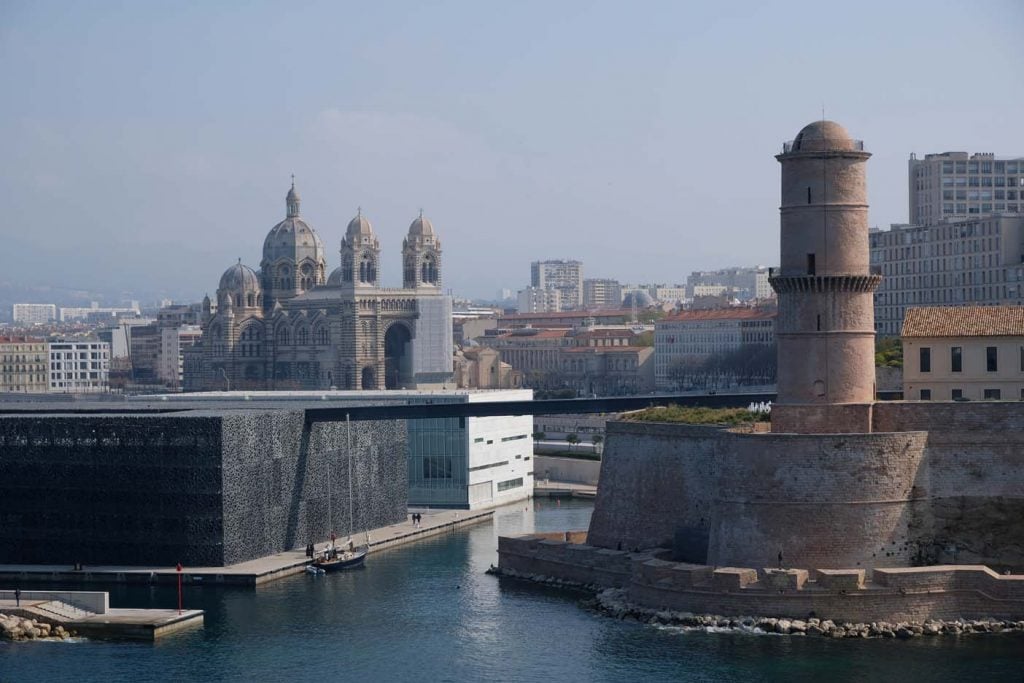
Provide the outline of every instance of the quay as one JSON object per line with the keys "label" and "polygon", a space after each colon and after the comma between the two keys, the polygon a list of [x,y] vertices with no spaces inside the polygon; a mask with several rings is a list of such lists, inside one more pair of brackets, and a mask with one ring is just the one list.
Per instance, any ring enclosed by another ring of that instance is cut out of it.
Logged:
{"label": "quay", "polygon": [[[176,583],[179,577],[175,566],[86,566],[79,570],[69,565],[19,564],[0,564],[0,586],[12,586],[33,583],[89,584],[118,583],[163,584]],[[256,586],[302,572],[310,561],[302,548],[226,566],[184,567],[181,573],[183,582],[187,585],[207,584]],[[369,550],[371,554],[416,541],[451,532],[463,527],[488,521],[493,518],[494,510],[443,510],[410,507],[409,512],[421,513],[423,520],[418,528],[408,518],[401,523],[370,530]],[[322,551],[331,544],[327,542],[315,544],[317,551]],[[353,537],[358,543],[363,537],[362,533]]]}
{"label": "quay", "polygon": [[49,591],[23,590],[18,597],[13,590],[0,590],[0,613],[61,627],[77,635],[90,638],[151,641],[182,630],[202,626],[205,612],[199,610],[151,609],[126,609],[109,607],[109,593],[94,591]]}
{"label": "quay", "polygon": [[541,480],[535,480],[534,490],[533,494],[535,498],[576,498],[594,500],[597,494],[597,487],[593,485],[571,482],[565,482]]}

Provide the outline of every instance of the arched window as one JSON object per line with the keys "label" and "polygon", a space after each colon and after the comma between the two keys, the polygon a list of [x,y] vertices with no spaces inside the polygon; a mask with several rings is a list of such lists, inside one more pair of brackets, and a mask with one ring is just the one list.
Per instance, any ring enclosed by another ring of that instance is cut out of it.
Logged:
{"label": "arched window", "polygon": [[343,258],[342,269],[342,278],[344,282],[353,282],[353,264],[351,255],[347,255]]}
{"label": "arched window", "polygon": [[255,305],[255,295],[251,292],[247,294],[247,306],[250,307],[254,307]]}
{"label": "arched window", "polygon": [[410,256],[405,260],[404,267],[404,280],[407,282],[413,282],[415,279],[415,263],[414,259]]}
{"label": "arched window", "polygon": [[308,345],[309,341],[309,332],[307,328],[303,327],[298,330],[296,337],[298,346],[304,346]]}
{"label": "arched window", "polygon": [[236,294],[235,296],[235,300],[234,305],[239,308],[242,306],[242,299],[240,294]]}
{"label": "arched window", "polygon": [[317,329],[315,335],[317,345],[325,346],[329,344],[329,333],[327,327],[322,326]]}
{"label": "arched window", "polygon": [[277,341],[279,345],[290,345],[290,335],[288,327],[281,327],[278,331]]}

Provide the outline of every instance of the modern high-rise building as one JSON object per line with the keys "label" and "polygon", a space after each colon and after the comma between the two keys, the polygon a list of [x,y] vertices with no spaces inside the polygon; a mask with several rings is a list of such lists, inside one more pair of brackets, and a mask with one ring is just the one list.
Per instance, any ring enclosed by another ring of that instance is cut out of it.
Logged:
{"label": "modern high-rise building", "polygon": [[620,308],[622,303],[622,285],[615,279],[583,279],[583,305],[584,309],[605,308]]}
{"label": "modern high-rise building", "polygon": [[35,304],[17,303],[13,305],[13,319],[15,324],[27,325],[48,323],[56,320],[57,316],[57,310],[55,304]]}
{"label": "modern high-rise building", "polygon": [[549,260],[547,261],[536,261],[531,264],[531,286],[537,288],[553,288],[558,289],[560,293],[562,310],[572,310],[581,308],[583,304],[583,271],[582,262],[574,260]]}
{"label": "modern high-rise building", "polygon": [[772,298],[774,295],[768,283],[768,269],[761,266],[733,267],[710,271],[694,271],[687,278],[687,288],[690,296],[717,296],[723,293],[741,301]]}
{"label": "modern high-rise building", "polygon": [[990,213],[1024,213],[1024,158],[997,158],[991,153],[946,152],[937,154],[926,154],[923,160],[911,154],[909,161],[909,222],[916,225],[929,225],[953,219],[964,219]]}
{"label": "modern high-rise building", "polygon": [[874,296],[876,333],[883,336],[899,336],[907,308],[918,306],[999,305],[1024,305],[1024,214],[990,214],[971,218],[926,226],[912,225],[893,225],[888,231],[872,230],[869,235],[871,265],[877,267],[884,277]]}

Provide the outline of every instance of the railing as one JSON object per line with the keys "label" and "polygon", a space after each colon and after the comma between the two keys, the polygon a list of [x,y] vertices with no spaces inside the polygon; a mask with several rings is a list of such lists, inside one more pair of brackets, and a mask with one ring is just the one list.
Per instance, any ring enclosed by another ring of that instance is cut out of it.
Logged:
{"label": "railing", "polygon": [[[824,142],[829,143],[834,141],[835,145],[824,150],[815,149],[806,151],[828,151],[832,150],[841,151],[863,151],[864,145],[863,140],[830,139],[825,137]],[[797,151],[803,151],[796,147],[796,140],[784,142],[782,152],[784,154],[788,154]],[[817,143],[820,139],[814,138],[807,141]]]}

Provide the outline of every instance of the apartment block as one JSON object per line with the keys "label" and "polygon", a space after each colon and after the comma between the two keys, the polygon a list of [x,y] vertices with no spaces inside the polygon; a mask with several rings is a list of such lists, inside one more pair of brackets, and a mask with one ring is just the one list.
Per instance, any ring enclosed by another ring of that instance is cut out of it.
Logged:
{"label": "apartment block", "polygon": [[76,393],[102,392],[108,390],[110,355],[110,347],[106,342],[94,341],[65,341],[49,343],[49,388],[51,392]]}
{"label": "apartment block", "polygon": [[44,393],[48,391],[48,364],[47,345],[45,340],[21,336],[0,337],[0,393]]}
{"label": "apartment block", "polygon": [[911,154],[908,165],[909,195],[909,222],[916,225],[930,225],[944,221],[964,219],[992,213],[1024,213],[1024,158],[998,158],[990,153],[945,152],[937,154],[926,154],[922,160]]}
{"label": "apartment block", "polygon": [[559,290],[561,310],[571,310],[580,309],[583,304],[583,269],[582,262],[574,260],[550,260],[546,261],[536,261],[531,264],[531,287],[543,289],[552,288]]}
{"label": "apartment block", "polygon": [[24,325],[45,324],[56,320],[57,316],[57,307],[53,304],[17,303],[13,305],[12,317],[15,324]]}

